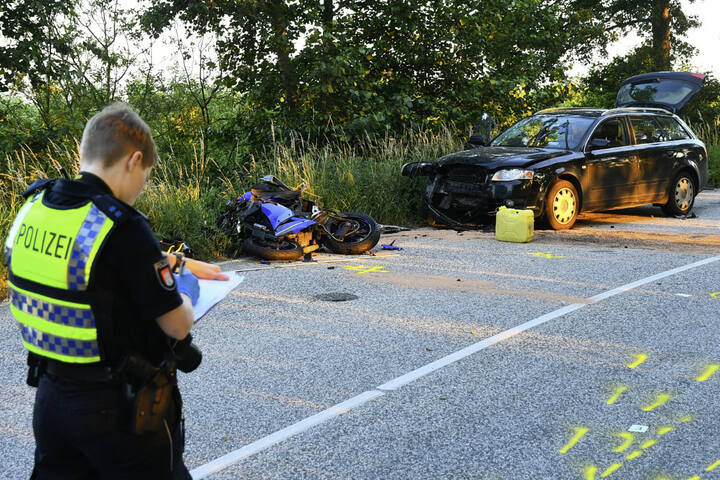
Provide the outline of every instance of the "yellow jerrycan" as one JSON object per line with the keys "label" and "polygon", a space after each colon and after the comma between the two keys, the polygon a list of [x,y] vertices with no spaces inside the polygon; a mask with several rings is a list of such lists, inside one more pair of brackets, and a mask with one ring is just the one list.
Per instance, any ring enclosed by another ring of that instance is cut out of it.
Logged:
{"label": "yellow jerrycan", "polygon": [[496,216],[495,236],[497,240],[512,242],[529,242],[533,239],[534,231],[534,215],[532,211],[526,209],[522,210],[509,208],[502,206],[498,210]]}

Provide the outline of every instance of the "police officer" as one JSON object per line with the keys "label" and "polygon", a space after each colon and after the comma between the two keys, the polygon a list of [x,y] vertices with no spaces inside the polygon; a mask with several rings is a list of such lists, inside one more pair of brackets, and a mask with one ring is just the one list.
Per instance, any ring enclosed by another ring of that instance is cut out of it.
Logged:
{"label": "police officer", "polygon": [[191,343],[190,330],[193,323],[193,306],[199,295],[198,280],[188,270],[181,276],[172,272],[169,259],[161,251],[145,217],[132,206],[146,182],[157,156],[154,142],[147,124],[127,105],[115,103],[92,117],[85,127],[80,148],[80,176],[73,180],[43,180],[34,183],[24,194],[27,200],[14,222],[4,248],[9,271],[9,299],[11,311],[18,322],[28,357],[28,383],[37,387],[32,424],[36,443],[33,479],[191,479],[182,457],[184,446],[184,430],[181,401],[175,375],[176,365],[186,363],[184,371],[192,370],[199,362],[199,352]]}

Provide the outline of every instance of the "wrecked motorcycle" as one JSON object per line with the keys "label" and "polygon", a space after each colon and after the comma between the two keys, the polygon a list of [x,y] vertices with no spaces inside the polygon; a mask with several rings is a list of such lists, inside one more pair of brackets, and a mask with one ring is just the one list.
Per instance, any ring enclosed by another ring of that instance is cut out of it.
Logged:
{"label": "wrecked motorcycle", "polygon": [[296,260],[324,246],[332,252],[346,254],[360,254],[374,247],[380,239],[380,227],[369,215],[355,212],[336,213],[320,208],[315,202],[301,197],[307,187],[304,182],[298,189],[292,189],[271,174],[261,178],[262,182],[233,201],[228,202],[225,210],[218,219],[218,226],[237,241],[241,240],[245,253],[267,260]]}

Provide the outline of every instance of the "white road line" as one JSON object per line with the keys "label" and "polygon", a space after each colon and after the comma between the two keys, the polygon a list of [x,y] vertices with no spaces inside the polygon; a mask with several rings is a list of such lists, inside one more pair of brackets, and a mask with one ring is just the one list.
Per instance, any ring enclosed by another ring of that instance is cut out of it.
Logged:
{"label": "white road line", "polygon": [[720,260],[720,255],[702,260],[697,262],[659,273],[655,275],[621,286],[598,295],[594,296],[589,299],[591,303],[596,303],[605,299],[624,292],[666,277],[701,266]]}
{"label": "white road line", "polygon": [[197,468],[190,472],[194,480],[205,478],[209,475],[217,472],[246,458],[285,440],[295,435],[347,412],[363,404],[384,394],[377,390],[371,390],[358,395],[341,403],[331,407],[281,430],[260,439],[254,442]]}
{"label": "white road line", "polygon": [[591,297],[587,303],[571,304],[480,341],[383,384],[372,390],[367,391],[271,434],[195,469],[190,472],[194,480],[199,480],[222,470],[251,456],[315,426],[326,422],[381,396],[386,392],[395,390],[434,371],[456,362],[486,348],[515,336],[527,330],[585,307],[660,279],[715,262],[720,261],[720,256],[715,256],[697,262],[662,272],[613,289]]}

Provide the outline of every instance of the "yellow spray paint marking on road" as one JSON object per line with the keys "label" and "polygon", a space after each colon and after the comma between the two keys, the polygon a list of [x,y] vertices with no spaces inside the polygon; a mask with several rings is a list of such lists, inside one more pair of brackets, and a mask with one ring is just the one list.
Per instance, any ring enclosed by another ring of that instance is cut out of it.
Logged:
{"label": "yellow spray paint marking on road", "polygon": [[528,253],[528,255],[539,257],[542,257],[550,259],[557,258],[565,258],[562,256],[557,256],[550,253],[544,252],[535,252],[531,253]]}
{"label": "yellow spray paint marking on road", "polygon": [[664,435],[672,431],[674,428],[670,426],[666,426],[658,429],[657,435],[662,436],[660,435]]}
{"label": "yellow spray paint marking on road", "polygon": [[711,471],[720,466],[720,460],[719,460],[714,463],[706,468],[705,470],[707,471]]}
{"label": "yellow spray paint marking on road", "polygon": [[716,298],[720,297],[720,292],[713,292],[715,293],[711,293],[710,295],[712,298]]}
{"label": "yellow spray paint marking on road", "polygon": [[641,447],[642,449],[646,449],[656,444],[657,443],[656,440],[652,439],[650,439],[642,444]]}
{"label": "yellow spray paint marking on road", "polygon": [[656,398],[654,402],[642,408],[643,411],[651,411],[663,405],[673,398],[670,394],[659,394]]}
{"label": "yellow spray paint marking on road", "polygon": [[635,357],[635,361],[629,364],[625,364],[628,368],[633,369],[637,367],[644,362],[645,362],[649,355],[645,354],[636,354]]}
{"label": "yellow spray paint marking on road", "polygon": [[362,265],[357,265],[359,266],[345,267],[346,270],[356,271],[360,274],[369,273],[373,272],[376,273],[388,273],[384,266],[373,266],[373,267]]}
{"label": "yellow spray paint marking on road", "polygon": [[620,463],[615,463],[606,469],[600,477],[604,478],[610,475],[619,469],[624,465]]}
{"label": "yellow spray paint marking on road", "polygon": [[[269,265],[263,265],[255,267],[242,267],[232,270],[240,273],[244,272],[268,270],[269,269],[292,268],[313,267],[319,265],[333,263],[338,263],[342,262],[345,263],[361,261],[367,258],[345,258],[341,259],[315,260],[312,262],[306,262],[300,261],[287,264],[278,264],[272,263]],[[379,252],[374,255],[376,258],[398,257],[398,254],[382,254]]]}
{"label": "yellow spray paint marking on road", "polygon": [[637,451],[633,451],[632,453],[625,457],[627,460],[631,460],[640,456],[644,453],[643,452],[642,450],[635,450]]}
{"label": "yellow spray paint marking on road", "polygon": [[617,453],[622,452],[631,446],[635,437],[630,433],[626,432],[622,432],[615,435],[624,440],[622,444],[614,449],[612,450]]}
{"label": "yellow spray paint marking on road", "polygon": [[706,367],[702,374],[698,377],[695,379],[699,382],[702,382],[707,380],[720,369],[720,365],[715,364],[711,364]]}
{"label": "yellow spray paint marking on road", "polygon": [[570,450],[574,445],[578,443],[581,438],[590,430],[585,427],[574,427],[575,433],[571,439],[559,452],[563,454]]}
{"label": "yellow spray paint marking on road", "polygon": [[584,480],[595,480],[595,476],[598,470],[597,466],[593,465],[589,465],[585,467],[584,474]]}
{"label": "yellow spray paint marking on road", "polygon": [[692,477],[691,477],[686,480],[700,480],[701,478],[701,476],[697,475]]}
{"label": "yellow spray paint marking on road", "polygon": [[606,403],[606,404],[611,405],[615,403],[622,394],[623,393],[628,390],[628,386],[618,386],[611,397]]}
{"label": "yellow spray paint marking on road", "polygon": [[686,415],[682,417],[678,420],[682,423],[687,423],[692,421],[693,419],[693,417],[689,415]]}

